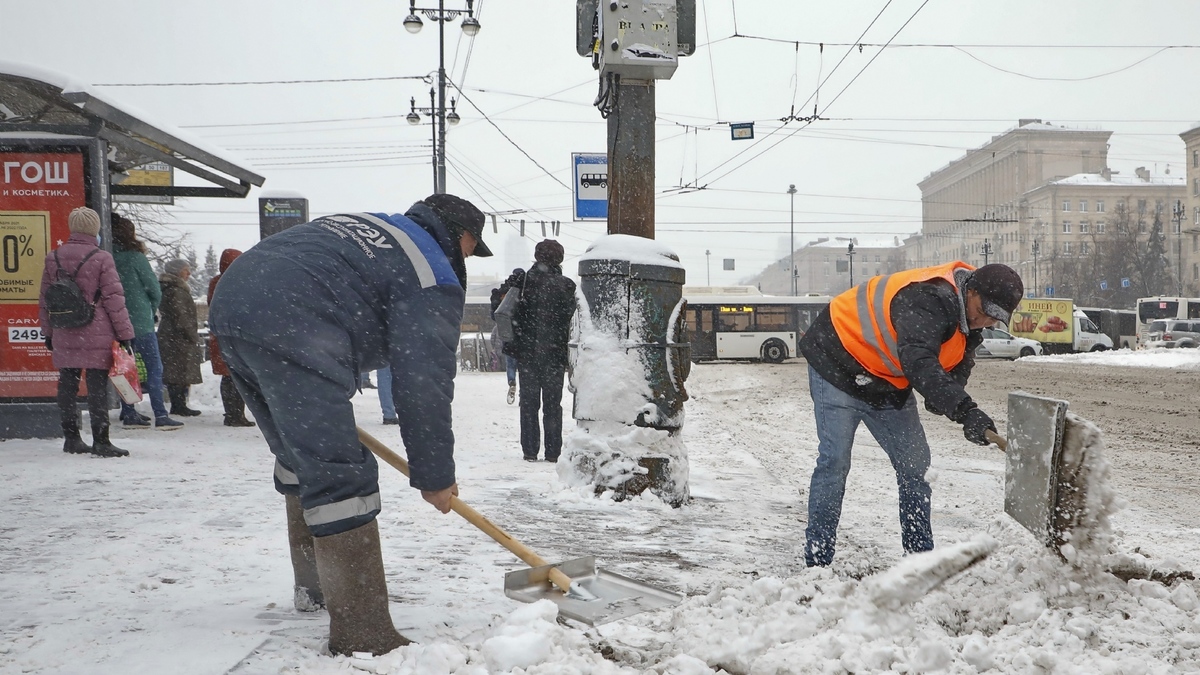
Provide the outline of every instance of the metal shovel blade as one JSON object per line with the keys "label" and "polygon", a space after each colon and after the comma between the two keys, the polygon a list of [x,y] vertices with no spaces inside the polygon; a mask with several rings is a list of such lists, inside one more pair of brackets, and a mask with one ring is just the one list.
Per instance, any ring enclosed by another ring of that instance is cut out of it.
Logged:
{"label": "metal shovel blade", "polygon": [[1008,447],[1006,452],[1005,511],[1046,545],[1054,545],[1054,506],[1057,500],[1060,463],[1068,403],[1061,400],[1039,397],[1013,391],[1008,397]]}
{"label": "metal shovel blade", "polygon": [[[596,568],[595,556],[587,556],[556,564],[518,570],[507,574],[505,578],[505,595],[518,601],[530,603],[545,599],[556,603],[561,616],[592,625],[607,623],[643,612],[676,606],[682,602],[684,596]],[[571,578],[572,593],[565,594],[549,582],[548,575],[551,568],[557,568]]]}

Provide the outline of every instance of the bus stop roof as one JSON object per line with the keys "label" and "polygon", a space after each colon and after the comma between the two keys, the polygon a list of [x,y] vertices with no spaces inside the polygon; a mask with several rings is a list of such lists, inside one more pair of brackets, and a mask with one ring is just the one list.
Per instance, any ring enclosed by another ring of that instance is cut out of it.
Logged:
{"label": "bus stop roof", "polygon": [[168,125],[150,122],[148,117],[125,105],[121,105],[64,75],[25,64],[0,61],[0,141],[5,136],[84,136],[104,139],[114,151],[108,157],[110,171],[118,173],[153,162],[163,162],[211,184],[206,186],[163,185],[111,185],[111,194],[156,197],[245,197],[252,186],[261,186],[265,179],[206,143]]}

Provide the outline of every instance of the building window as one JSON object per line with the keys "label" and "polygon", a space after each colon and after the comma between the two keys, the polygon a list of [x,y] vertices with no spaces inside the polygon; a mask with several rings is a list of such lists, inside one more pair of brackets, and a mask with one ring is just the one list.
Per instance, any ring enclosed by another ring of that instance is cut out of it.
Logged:
{"label": "building window", "polygon": [[1096,212],[1101,213],[1105,212],[1105,202],[1102,200],[1096,200]]}
{"label": "building window", "polygon": [[1200,264],[1194,263],[1192,268],[1193,276],[1193,281],[1200,281]]}
{"label": "building window", "polygon": [[1147,201],[1144,199],[1139,199],[1137,202],[1137,212],[1140,214],[1146,214]]}
{"label": "building window", "polygon": [[1106,225],[1105,221],[1101,220],[1102,221],[1097,221],[1096,225],[1096,229],[1097,233],[1101,234],[1105,233]]}
{"label": "building window", "polygon": [[1193,168],[1200,168],[1200,151],[1193,150]]}
{"label": "building window", "polygon": [[1087,210],[1087,201],[1085,200],[1080,200],[1079,205],[1079,211],[1082,212],[1086,212]]}
{"label": "building window", "polygon": [[881,263],[881,256],[877,255],[876,257],[875,255],[875,263]]}
{"label": "building window", "polygon": [[1200,179],[1194,178],[1193,181],[1193,195],[1200,195]]}
{"label": "building window", "polygon": [[830,269],[828,264],[827,261],[824,265],[824,276],[826,277],[830,276]]}
{"label": "building window", "polygon": [[1064,199],[1062,202],[1062,212],[1069,212],[1071,204],[1070,200]]}
{"label": "building window", "polygon": [[1088,255],[1088,242],[1084,241],[1080,243],[1080,255]]}
{"label": "building window", "polygon": [[1146,233],[1147,229],[1147,225],[1143,220],[1139,220],[1138,225],[1138,229],[1139,233]]}
{"label": "building window", "polygon": [[1062,221],[1062,233],[1071,233],[1071,221]]}
{"label": "building window", "polygon": [[1071,244],[1068,240],[1067,242],[1063,242],[1062,251],[1064,255],[1071,255]]}
{"label": "building window", "polygon": [[1193,253],[1200,252],[1200,235],[1193,234],[1192,240],[1193,246]]}
{"label": "building window", "polygon": [[1080,233],[1088,233],[1090,228],[1090,221],[1081,221],[1080,226]]}

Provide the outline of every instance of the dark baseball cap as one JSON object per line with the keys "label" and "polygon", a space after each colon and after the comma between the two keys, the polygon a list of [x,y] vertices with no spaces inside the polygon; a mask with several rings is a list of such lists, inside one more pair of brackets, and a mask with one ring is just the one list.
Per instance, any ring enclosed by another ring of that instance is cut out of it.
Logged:
{"label": "dark baseball cap", "polygon": [[980,296],[984,313],[1006,324],[1010,321],[1011,313],[1016,309],[1024,295],[1023,282],[1016,271],[1004,264],[989,264],[975,270],[967,284],[967,290],[976,290]]}
{"label": "dark baseball cap", "polygon": [[456,235],[464,231],[472,234],[476,241],[476,245],[473,256],[488,257],[494,255],[483,241],[483,230],[485,222],[485,216],[479,209],[470,202],[458,196],[443,193],[431,195],[421,201],[431,208],[449,230]]}

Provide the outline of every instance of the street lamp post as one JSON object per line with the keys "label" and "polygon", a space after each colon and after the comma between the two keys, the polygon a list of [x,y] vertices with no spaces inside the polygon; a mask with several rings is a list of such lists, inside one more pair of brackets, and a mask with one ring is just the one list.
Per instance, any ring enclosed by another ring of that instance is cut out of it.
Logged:
{"label": "street lamp post", "polygon": [[711,276],[710,259],[711,251],[706,249],[705,253],[706,257],[706,285],[711,286]]}
{"label": "street lamp post", "polygon": [[1182,204],[1181,200],[1177,200],[1173,208],[1173,219],[1175,226],[1177,237],[1177,248],[1176,252],[1177,260],[1177,295],[1182,296],[1182,286],[1183,282],[1182,271],[1182,223],[1186,210]]}
{"label": "street lamp post", "polygon": [[787,192],[790,197],[790,214],[789,261],[790,293],[792,296],[796,296],[797,284],[794,254],[795,250],[794,241],[794,197],[797,191],[795,185],[791,183]]}
{"label": "street lamp post", "polygon": [[444,66],[445,23],[451,21],[465,13],[461,26],[463,33],[469,37],[474,37],[480,30],[480,22],[473,16],[474,0],[466,0],[467,10],[446,10],[444,0],[438,0],[437,8],[416,8],[416,0],[410,0],[410,13],[402,22],[407,31],[414,34],[418,33],[424,24],[417,12],[423,13],[427,19],[438,22],[439,60],[437,83],[437,101],[428,111],[416,108],[414,99],[412,103],[412,110],[407,118],[410,123],[417,124],[420,120],[420,112],[434,117],[434,139],[435,193],[444,193],[446,188],[445,148],[446,144],[446,124],[456,125],[460,118],[456,112],[454,100],[452,98],[449,115],[446,108],[446,74]]}
{"label": "street lamp post", "polygon": [[849,287],[854,288],[853,279],[853,259],[855,254],[854,243],[850,242],[848,246],[849,272]]}
{"label": "street lamp post", "polygon": [[984,265],[988,264],[990,256],[992,252],[992,247],[989,240],[985,237],[985,241],[982,246],[981,251],[983,255],[984,259]]}
{"label": "street lamp post", "polygon": [[1034,287],[1035,294],[1041,292],[1039,291],[1038,276],[1038,256],[1040,248],[1040,242],[1035,239],[1032,244],[1033,265]]}

